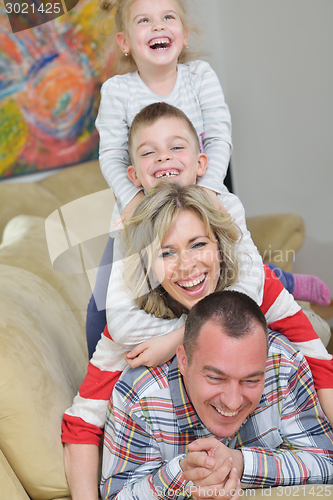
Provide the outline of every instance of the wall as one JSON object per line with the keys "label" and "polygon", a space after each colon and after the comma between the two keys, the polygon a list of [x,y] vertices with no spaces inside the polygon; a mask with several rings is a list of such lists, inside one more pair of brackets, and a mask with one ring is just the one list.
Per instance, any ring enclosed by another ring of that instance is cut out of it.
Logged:
{"label": "wall", "polygon": [[233,176],[235,191],[241,199],[249,216],[268,213],[293,212],[300,214],[305,220],[307,232],[306,242],[296,257],[294,268],[296,272],[313,273],[325,280],[333,292],[333,268],[331,261],[333,254],[333,211],[332,207],[333,183],[333,123],[333,68],[332,63],[333,41],[332,21],[333,17],[333,2],[329,0],[252,0],[248,2],[241,0],[196,0],[197,8],[205,33],[203,38],[205,45],[212,51],[209,60],[220,78],[232,115],[234,151],[232,157]]}

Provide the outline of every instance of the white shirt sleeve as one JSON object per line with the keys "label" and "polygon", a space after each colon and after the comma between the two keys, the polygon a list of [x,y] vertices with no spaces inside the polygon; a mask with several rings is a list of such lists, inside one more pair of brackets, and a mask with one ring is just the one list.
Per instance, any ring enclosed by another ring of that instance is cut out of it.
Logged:
{"label": "white shirt sleeve", "polygon": [[218,78],[216,74],[207,62],[197,61],[197,67],[201,69],[197,74],[193,73],[192,78],[194,88],[197,94],[200,107],[203,119],[204,128],[203,133],[203,148],[208,157],[209,161],[208,167],[204,175],[199,179],[198,184],[219,193],[223,192],[224,187],[223,182],[226,175],[232,149],[231,132],[231,119],[229,110],[224,97],[223,91]]}
{"label": "white shirt sleeve", "polygon": [[127,168],[130,164],[130,159],[128,151],[128,140],[129,128],[126,117],[127,101],[126,82],[119,76],[115,76],[106,81],[101,88],[101,100],[97,118],[95,124],[100,136],[99,159],[101,170],[107,182],[112,189],[116,197],[120,202],[123,209],[134,196],[139,192],[141,188],[137,188],[130,180],[127,175]]}
{"label": "white shirt sleeve", "polygon": [[261,306],[263,298],[265,276],[264,275],[262,259],[256,247],[246,226],[245,211],[241,202],[237,196],[231,193],[224,187],[224,192],[218,197],[221,201],[242,232],[242,237],[237,246],[237,257],[239,264],[239,279],[237,283],[231,287],[231,289],[242,292],[248,295]]}

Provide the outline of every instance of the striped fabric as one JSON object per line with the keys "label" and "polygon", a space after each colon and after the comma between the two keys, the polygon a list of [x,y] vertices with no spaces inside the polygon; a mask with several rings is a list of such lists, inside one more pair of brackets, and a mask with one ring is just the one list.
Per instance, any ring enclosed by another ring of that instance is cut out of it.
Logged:
{"label": "striped fabric", "polygon": [[283,334],[301,351],[308,361],[313,377],[316,389],[333,387],[333,357],[327,351],[314,330],[310,322],[294,299],[292,295],[289,294],[275,274],[266,264],[264,264],[265,276],[264,298],[261,307],[270,328],[275,331]]}
{"label": "striped fabric", "polygon": [[[124,353],[141,341],[157,336],[157,330],[146,328],[140,336],[133,325],[133,332],[126,337],[122,329],[111,337],[107,328],[105,330],[88,367],[88,372],[78,394],[74,399],[72,407],[65,411],[62,427],[62,438],[63,442],[82,444],[94,444],[99,445],[100,437],[104,426],[110,397],[114,386],[120,374],[127,365],[123,357]],[[317,336],[310,322],[292,296],[284,288],[274,273],[268,266],[264,264],[265,280],[263,301],[261,307],[271,329],[282,333],[306,354],[310,352],[310,356],[306,356],[312,372],[315,383],[316,389],[333,387],[333,360]],[[143,313],[148,324],[155,318]]]}
{"label": "striped fabric", "polygon": [[[155,499],[175,498],[175,490],[179,499],[185,498],[186,482],[182,480],[179,460],[183,458],[188,444],[198,438],[211,436],[208,430],[204,427],[187,397],[175,357],[171,362],[165,364],[161,367],[148,369],[143,367],[133,370],[127,369],[116,384],[106,422],[101,486],[102,497],[108,499]],[[310,370],[303,356],[291,346],[284,336],[271,333],[269,353],[267,362],[264,392],[257,408],[246,420],[236,435],[221,441],[231,448],[241,448],[245,464],[242,484],[247,487],[261,487],[313,483],[333,483],[333,437],[317,403]]]}
{"label": "striped fabric", "polygon": [[100,138],[99,160],[101,169],[104,176],[123,208],[135,195],[140,189],[134,186],[127,176],[127,168],[130,164],[128,149],[128,132],[135,115],[144,107],[152,103],[163,101],[179,108],[186,114],[193,124],[199,137],[202,133],[204,151],[209,159],[209,167],[198,183],[217,192],[221,192],[231,153],[231,125],[230,114],[217,76],[208,63],[201,61],[193,61],[188,63],[177,65],[177,78],[173,91],[167,96],[160,96],[151,91],[143,82],[137,72],[114,76],[104,83],[101,90],[101,101],[96,123]]}

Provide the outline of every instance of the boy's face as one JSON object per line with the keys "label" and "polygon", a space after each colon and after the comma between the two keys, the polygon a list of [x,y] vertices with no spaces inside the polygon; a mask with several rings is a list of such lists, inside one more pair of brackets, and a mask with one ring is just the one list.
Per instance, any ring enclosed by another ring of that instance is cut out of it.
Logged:
{"label": "boy's face", "polygon": [[162,179],[169,178],[180,183],[184,186],[195,184],[197,176],[201,176],[205,171],[208,163],[208,159],[206,155],[199,152],[193,133],[185,121],[176,117],[170,117],[166,118],[162,118],[152,125],[142,127],[133,138],[131,152],[133,164],[128,169],[128,176],[136,186],[142,186],[147,192],[155,186]]}

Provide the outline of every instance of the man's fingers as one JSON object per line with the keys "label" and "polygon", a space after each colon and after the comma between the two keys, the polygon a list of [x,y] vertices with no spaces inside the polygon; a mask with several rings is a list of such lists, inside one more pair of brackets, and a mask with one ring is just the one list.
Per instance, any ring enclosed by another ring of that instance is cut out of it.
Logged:
{"label": "man's fingers", "polygon": [[[196,467],[198,468],[193,468],[189,469],[185,472],[181,473],[185,481],[191,481],[196,483],[201,483],[206,478],[210,475],[211,471],[210,470],[203,467]],[[210,483],[209,480],[208,483]]]}
{"label": "man's fingers", "polygon": [[194,441],[188,445],[188,449],[191,451],[197,451],[195,452],[202,451],[208,451],[216,446],[217,442],[216,438],[201,438]]}
{"label": "man's fingers", "polygon": [[[232,461],[230,458],[227,458],[221,466],[214,471],[210,472],[209,476],[206,476],[201,479],[196,480],[196,481],[192,479],[196,486],[205,486],[213,484],[220,484],[220,485],[224,484],[227,479],[233,468]],[[236,476],[236,483],[238,478]]]}
{"label": "man's fingers", "polygon": [[233,469],[231,472],[229,477],[224,486],[224,490],[225,490],[227,496],[224,498],[232,498],[232,500],[234,500],[238,499],[241,493],[241,489],[240,482],[239,478],[238,478],[236,469]]}
{"label": "man's fingers", "polygon": [[[206,453],[198,452],[191,452],[187,454],[186,458],[181,461],[181,467],[183,471],[183,476],[188,471],[194,468],[198,468],[199,467],[204,468],[208,468],[214,467],[215,461],[215,460],[209,457],[208,457]],[[208,459],[208,462],[214,464],[211,466],[206,464]]]}

